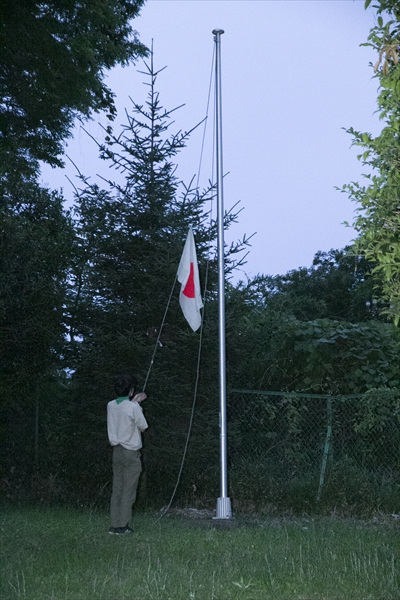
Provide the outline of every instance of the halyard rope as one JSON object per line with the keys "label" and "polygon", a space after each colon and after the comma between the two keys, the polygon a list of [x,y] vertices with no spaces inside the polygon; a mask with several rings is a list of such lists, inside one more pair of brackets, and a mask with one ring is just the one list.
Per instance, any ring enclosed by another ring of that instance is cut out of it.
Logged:
{"label": "halyard rope", "polygon": [[[197,363],[196,376],[193,398],[192,406],[187,435],[181,462],[175,486],[168,504],[156,521],[157,522],[168,512],[171,506],[180,482],[181,477],[185,461],[193,424],[197,395],[200,372],[200,367],[203,335],[204,317],[206,302],[206,297],[208,281],[209,263],[209,254],[208,254],[206,266],[203,300],[203,308],[200,331]],[[214,69],[215,51],[214,49],[212,60],[212,64],[207,104],[206,115],[204,122],[204,126],[202,143],[196,187],[198,188],[201,169],[206,129],[207,125],[213,74]],[[211,246],[211,227],[209,227],[209,251]],[[210,226],[212,221],[212,199],[211,197]],[[212,165],[212,181],[213,179],[213,172],[214,162]]]}

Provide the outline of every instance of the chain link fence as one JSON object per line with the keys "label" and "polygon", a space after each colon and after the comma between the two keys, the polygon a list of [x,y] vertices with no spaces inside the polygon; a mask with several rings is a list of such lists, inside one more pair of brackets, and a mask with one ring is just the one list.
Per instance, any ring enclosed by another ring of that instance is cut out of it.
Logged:
{"label": "chain link fence", "polygon": [[341,396],[282,393],[263,391],[232,390],[228,402],[228,453],[230,464],[230,483],[232,497],[245,508],[259,510],[266,507],[276,506],[299,510],[321,507],[336,509],[386,510],[400,512],[400,393],[396,391],[372,391],[363,395]]}

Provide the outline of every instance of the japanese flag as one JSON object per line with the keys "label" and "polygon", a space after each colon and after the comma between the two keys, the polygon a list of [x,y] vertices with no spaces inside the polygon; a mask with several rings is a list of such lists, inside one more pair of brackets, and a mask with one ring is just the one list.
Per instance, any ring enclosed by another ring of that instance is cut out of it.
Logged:
{"label": "japanese flag", "polygon": [[201,326],[201,318],[200,309],[204,306],[201,297],[199,275],[194,238],[192,228],[190,227],[178,269],[177,278],[181,285],[179,301],[184,315],[190,326],[195,331]]}

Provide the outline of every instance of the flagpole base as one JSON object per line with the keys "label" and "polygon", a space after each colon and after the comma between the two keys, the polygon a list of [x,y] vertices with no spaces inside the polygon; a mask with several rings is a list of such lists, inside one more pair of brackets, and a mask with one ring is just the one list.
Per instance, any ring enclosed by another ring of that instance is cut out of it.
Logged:
{"label": "flagpole base", "polygon": [[215,515],[214,519],[231,519],[232,517],[231,502],[229,497],[221,497],[217,499],[216,517]]}

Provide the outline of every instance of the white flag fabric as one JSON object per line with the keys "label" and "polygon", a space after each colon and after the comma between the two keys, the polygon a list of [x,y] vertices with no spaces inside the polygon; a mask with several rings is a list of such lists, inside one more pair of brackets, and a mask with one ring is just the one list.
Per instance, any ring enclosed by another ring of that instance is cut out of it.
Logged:
{"label": "white flag fabric", "polygon": [[201,326],[201,317],[200,310],[203,306],[201,295],[199,275],[194,238],[192,228],[190,227],[178,269],[177,276],[181,286],[179,301],[184,315],[190,326],[195,331]]}

